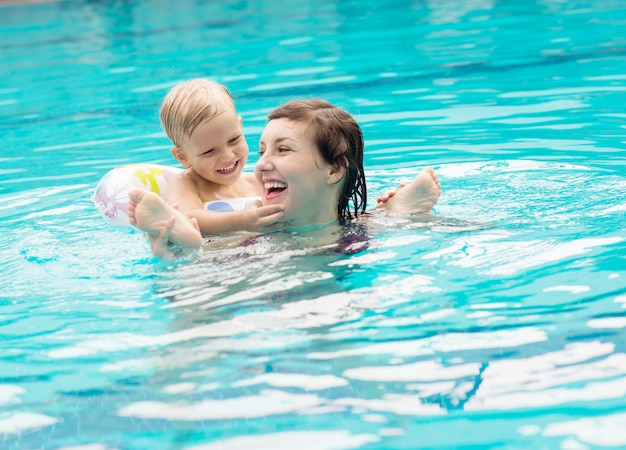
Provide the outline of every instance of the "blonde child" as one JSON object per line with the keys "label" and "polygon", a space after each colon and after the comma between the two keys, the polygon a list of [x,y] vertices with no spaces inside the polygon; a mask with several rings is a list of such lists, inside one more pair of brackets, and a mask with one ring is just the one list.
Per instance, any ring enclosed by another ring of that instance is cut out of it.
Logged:
{"label": "blonde child", "polygon": [[[174,157],[186,170],[181,175],[170,180],[165,189],[164,198],[167,203],[176,207],[179,214],[192,219],[191,224],[198,227],[203,236],[235,231],[271,231],[272,227],[282,216],[282,207],[278,205],[261,206],[260,197],[263,191],[253,173],[243,173],[249,151],[242,127],[242,118],[237,115],[233,99],[226,87],[206,79],[193,79],[179,84],[170,90],[162,102],[160,113],[161,125],[173,144],[171,152]],[[148,234],[153,234],[163,225],[157,223]],[[131,192],[131,209],[138,192]],[[180,220],[177,225],[182,227],[185,222]],[[181,241],[180,245],[187,245],[188,241]]]}

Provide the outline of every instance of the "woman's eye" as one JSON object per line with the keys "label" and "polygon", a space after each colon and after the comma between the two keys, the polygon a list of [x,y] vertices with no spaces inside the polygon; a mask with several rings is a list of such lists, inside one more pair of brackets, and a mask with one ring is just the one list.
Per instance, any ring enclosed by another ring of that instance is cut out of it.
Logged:
{"label": "woman's eye", "polygon": [[280,153],[286,152],[290,150],[290,148],[286,147],[279,147],[278,150]]}

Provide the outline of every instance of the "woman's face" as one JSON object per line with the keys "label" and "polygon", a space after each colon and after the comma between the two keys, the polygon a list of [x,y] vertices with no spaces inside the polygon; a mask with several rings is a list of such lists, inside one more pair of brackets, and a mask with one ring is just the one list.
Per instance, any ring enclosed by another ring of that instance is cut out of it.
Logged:
{"label": "woman's face", "polygon": [[300,227],[317,224],[324,224],[337,220],[337,208],[339,192],[344,169],[337,170],[323,160],[307,131],[307,124],[283,119],[270,120],[265,128],[260,139],[260,158],[255,167],[255,176],[264,188],[262,200],[264,205],[282,204],[284,213],[283,221],[290,227]]}

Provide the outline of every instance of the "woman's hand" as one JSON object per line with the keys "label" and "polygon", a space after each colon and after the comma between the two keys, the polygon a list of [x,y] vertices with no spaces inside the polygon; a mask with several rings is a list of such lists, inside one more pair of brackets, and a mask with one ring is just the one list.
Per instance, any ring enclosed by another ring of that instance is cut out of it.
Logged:
{"label": "woman's hand", "polygon": [[[157,235],[152,235],[148,234],[148,236],[153,254],[162,259],[175,259],[177,256],[171,249],[169,245],[169,240],[171,233],[176,221],[176,216],[171,216],[165,227],[161,229]],[[199,231],[199,224],[195,218],[191,218],[190,220],[195,229]]]}
{"label": "woman's hand", "polygon": [[406,184],[402,183],[401,183],[399,188],[393,188],[389,191],[384,193],[379,197],[377,199],[377,204],[384,203],[386,202],[398,192],[400,188],[402,188],[406,186]]}

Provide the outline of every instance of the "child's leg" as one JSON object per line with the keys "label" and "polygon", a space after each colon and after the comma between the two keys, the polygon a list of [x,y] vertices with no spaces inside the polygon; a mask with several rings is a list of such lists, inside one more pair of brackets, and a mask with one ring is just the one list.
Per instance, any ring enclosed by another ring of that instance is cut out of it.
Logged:
{"label": "child's leg", "polygon": [[202,243],[202,236],[196,225],[185,215],[165,202],[160,196],[152,192],[137,189],[129,192],[130,201],[129,202],[128,215],[132,224],[151,235],[157,235],[164,229],[168,227],[171,217],[175,217],[175,222],[169,234],[169,239],[173,244],[182,246],[188,248],[198,248]]}
{"label": "child's leg", "polygon": [[402,213],[411,212],[429,212],[436,203],[441,193],[439,180],[431,167],[427,167],[410,183],[400,188],[383,202],[377,204],[377,208],[385,209],[390,212]]}

